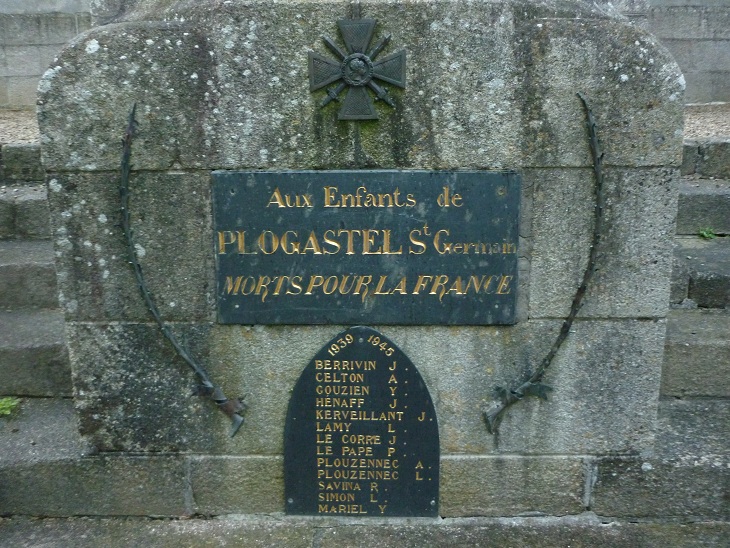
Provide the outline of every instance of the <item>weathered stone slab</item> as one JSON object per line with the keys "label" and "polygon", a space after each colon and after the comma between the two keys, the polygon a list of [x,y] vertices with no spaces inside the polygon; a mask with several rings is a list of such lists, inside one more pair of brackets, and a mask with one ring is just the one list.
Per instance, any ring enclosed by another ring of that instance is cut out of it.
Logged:
{"label": "weathered stone slab", "polygon": [[730,433],[730,401],[723,399],[709,399],[683,400],[671,399],[660,402],[658,417],[657,456],[688,466],[710,464],[716,467],[722,467],[722,463],[730,461],[730,448],[727,443]]}
{"label": "weathered stone slab", "polygon": [[195,513],[205,515],[236,514],[257,514],[283,512],[285,507],[284,494],[283,461],[282,456],[219,457],[207,456],[189,456],[190,478]]}
{"label": "weathered stone slab", "polygon": [[[705,177],[730,178],[730,139],[726,137],[706,141],[700,144],[699,151],[699,158],[696,172]],[[727,71],[730,73],[730,66]]]}
{"label": "weathered stone slab", "polygon": [[555,515],[577,514],[583,512],[584,464],[580,458],[507,456],[499,457],[448,456],[442,459],[442,486],[440,512],[441,517],[476,516],[532,515],[536,514]]}
{"label": "weathered stone slab", "polygon": [[58,302],[56,273],[53,261],[53,250],[50,242],[41,240],[27,241],[8,240],[0,242],[0,293],[3,297],[3,306],[13,308],[55,308]]}
{"label": "weathered stone slab", "polygon": [[25,144],[12,143],[2,145],[1,152],[2,165],[0,168],[0,176],[4,182],[8,184],[44,181],[44,171],[41,163],[40,148],[37,144]]}
{"label": "weathered stone slab", "polygon": [[728,491],[730,487],[730,473],[727,456],[710,462],[698,463],[688,462],[684,464],[656,459],[647,460],[608,458],[599,460],[597,478],[592,495],[591,509],[598,514],[618,518],[629,516],[636,518],[660,517],[665,519],[672,518],[684,521],[713,520],[728,520],[730,513],[727,502]]}
{"label": "weathered stone slab", "polygon": [[[600,243],[596,274],[588,290],[581,317],[660,317],[665,315],[668,305],[672,242],[676,209],[677,172],[669,169],[639,170],[611,169],[606,174],[607,207],[604,213],[608,228]],[[580,284],[588,259],[592,237],[595,196],[595,182],[591,171],[565,170],[527,170],[524,175],[524,186],[531,188],[532,216],[531,233],[522,233],[531,236],[530,318],[567,316],[575,289]]]}
{"label": "weathered stone slab", "polygon": [[[189,450],[191,446],[200,450],[210,449],[210,420],[218,417],[214,406],[209,406],[206,399],[191,396],[198,382],[188,365],[176,356],[172,347],[154,325],[96,325],[68,323],[67,329],[81,433],[96,447],[103,451],[164,451]],[[196,357],[203,362],[207,354],[205,337],[209,330],[207,325],[181,325],[175,330]]]}
{"label": "weathered stone slab", "polygon": [[[265,169],[282,165],[291,169],[351,167],[500,168],[531,166],[589,166],[582,106],[574,94],[580,90],[593,99],[610,165],[678,165],[683,81],[673,62],[648,34],[571,3],[558,3],[558,7],[527,2],[484,3],[478,10],[463,2],[431,2],[426,8],[378,3],[368,6],[368,13],[393,35],[392,42],[412,50],[416,62],[408,65],[408,92],[394,92],[399,108],[378,107],[382,115],[379,124],[338,126],[331,119],[338,107],[315,108],[319,96],[308,93],[304,51],[325,50],[318,37],[336,33],[334,21],[347,15],[345,4],[322,2],[276,4],[258,2],[202,8],[191,5],[154,11],[150,2],[131,17],[169,18],[170,23],[129,23],[122,27],[99,27],[80,37],[46,74],[41,84],[41,122],[46,166],[52,170],[86,170],[115,169],[118,164],[118,139],[133,101],[139,104],[140,134],[135,166],[139,169],[166,169],[174,164],[186,167]],[[611,101],[605,103],[599,90],[611,87]],[[342,139],[358,143],[355,148],[341,146]],[[234,14],[244,25],[229,25]],[[174,66],[175,70],[157,71],[159,66]],[[272,26],[268,21],[290,21]]]}
{"label": "weathered stone slab", "polygon": [[[53,239],[56,251],[60,298],[67,319],[82,321],[109,319],[148,321],[150,317],[139,290],[128,257],[128,248],[120,224],[119,176],[115,174],[75,174],[49,176],[49,199],[54,215]],[[209,193],[209,179],[208,174],[146,173],[132,177],[130,184],[130,213],[136,253],[149,288],[155,297],[163,318],[169,322],[212,318],[214,282]]]}
{"label": "weathered stone slab", "polygon": [[730,330],[730,316],[727,312],[718,310],[676,310],[669,315],[668,322],[661,390],[662,396],[685,397],[703,397],[730,398],[730,341],[728,337]]}
{"label": "weathered stone slab", "polygon": [[[466,515],[484,515],[491,516],[541,513],[558,515],[577,514],[583,511],[584,465],[581,459],[556,457],[539,458],[511,456],[499,457],[481,457],[451,456],[442,459],[442,495],[439,513],[442,517]],[[192,494],[196,513],[207,515],[243,513],[257,514],[283,511],[284,505],[283,465],[281,457],[264,456],[256,457],[219,457],[189,456],[190,463]]]}
{"label": "weathered stone slab", "polygon": [[[189,462],[200,497],[200,512],[268,511],[279,505],[283,429],[290,392],[310,357],[345,326],[274,327],[213,324],[213,240],[208,192],[212,170],[457,169],[513,169],[524,174],[520,218],[518,324],[508,327],[377,327],[412,359],[434,399],[443,459],[452,459],[452,474],[442,476],[449,491],[448,515],[581,512],[583,502],[582,455],[645,454],[653,448],[676,203],[677,169],[680,163],[683,80],[670,56],[647,34],[582,3],[563,1],[369,3],[365,14],[378,20],[377,36],[393,33],[388,52],[403,48],[408,56],[405,90],[388,88],[395,107],[376,101],[377,122],[337,122],[338,104],[319,108],[326,91],[309,92],[307,52],[329,53],[320,36],[336,36],[337,20],[350,15],[348,2],[219,2],[212,4],[150,0],[119,16],[120,24],[103,26],[77,38],[40,82],[40,119],[59,267],[82,432],[97,448],[108,451],[184,451],[202,454]],[[134,101],[140,122],[133,147],[132,218],[142,266],[163,315],[230,397],[246,395],[249,408],[238,436],[228,438],[229,422],[210,402],[187,396],[197,381],[152,324],[136,287],[117,222],[119,141]],[[585,268],[591,243],[595,185],[584,110],[575,94],[581,90],[591,102],[606,155],[606,228],[584,307],[543,380],[554,388],[547,401],[529,398],[507,411],[498,438],[487,434],[482,410],[493,401],[495,385],[511,389],[526,379],[551,349]],[[543,469],[549,489],[516,489],[502,509],[491,482],[523,481]],[[224,479],[230,474],[261,493],[249,503]],[[219,488],[232,502],[214,498]]]}
{"label": "weathered stone slab", "polygon": [[684,178],[680,186],[677,221],[677,234],[686,235],[697,235],[701,229],[710,228],[719,234],[730,234],[730,184],[730,180],[714,179]]}
{"label": "weathered stone slab", "polygon": [[10,546],[29,548],[44,544],[72,544],[79,548],[93,548],[116,544],[157,546],[163,548],[177,548],[181,546],[256,545],[307,548],[317,545],[327,548],[339,548],[343,546],[381,546],[385,548],[413,548],[435,545],[446,548],[486,546],[493,544],[552,548],[556,546],[571,546],[581,548],[612,548],[618,546],[673,546],[679,544],[688,548],[725,548],[730,526],[724,522],[679,523],[610,521],[601,520],[590,513],[578,517],[474,518],[418,522],[404,520],[361,524],[337,522],[323,524],[321,517],[315,522],[309,519],[285,520],[278,516],[232,517],[221,519],[160,520],[156,519],[55,519],[33,520],[18,518],[0,520],[0,541]]}
{"label": "weathered stone slab", "polygon": [[[633,453],[651,449],[664,333],[663,321],[580,321],[544,381],[555,388],[546,403],[530,397],[507,412],[498,441],[487,433],[480,408],[492,399],[494,386],[508,386],[545,357],[561,323],[545,321],[486,331],[475,328],[430,328],[417,332],[405,327],[382,328],[383,333],[397,343],[419,369],[432,395],[439,421],[442,454],[538,453],[582,454],[606,451]],[[228,438],[228,421],[206,400],[188,397],[195,381],[182,361],[174,358],[171,348],[153,325],[107,325],[69,324],[69,348],[74,365],[82,430],[102,450],[156,451],[178,449],[225,454],[281,454],[285,417],[290,391],[310,357],[339,331],[339,327],[299,328],[296,338],[285,327],[210,327],[203,325],[185,331],[192,350],[231,397],[245,395],[249,408],[239,436]],[[620,407],[621,411],[609,415],[604,409]]]}
{"label": "weathered stone slab", "polygon": [[[78,422],[72,399],[46,398],[23,398],[14,412],[9,416],[4,416],[0,423],[0,469],[15,464],[28,464],[32,462],[46,463],[50,461],[79,458],[87,453],[88,449],[81,439],[78,432]],[[3,389],[4,394],[9,393]]]}
{"label": "weathered stone slab", "polygon": [[55,460],[41,463],[20,463],[0,468],[0,505],[5,513],[13,515],[55,516],[108,516],[112,515],[127,516],[182,516],[190,513],[186,506],[185,492],[186,484],[182,459],[174,456],[158,457],[91,457],[82,460],[76,459]]}
{"label": "weathered stone slab", "polygon": [[0,393],[7,395],[67,397],[72,396],[71,374],[64,332],[64,323],[62,314],[56,310],[19,310],[10,312],[0,311],[0,324],[3,328],[0,332]]}
{"label": "weathered stone slab", "polygon": [[50,238],[49,211],[45,186],[40,184],[33,185],[0,186],[0,239],[11,238]]}

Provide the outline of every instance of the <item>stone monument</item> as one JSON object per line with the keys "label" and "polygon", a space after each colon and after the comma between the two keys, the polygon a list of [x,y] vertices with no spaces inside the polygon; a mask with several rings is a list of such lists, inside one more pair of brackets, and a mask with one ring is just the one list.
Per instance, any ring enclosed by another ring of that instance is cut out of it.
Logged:
{"label": "stone monument", "polygon": [[[653,446],[667,303],[681,138],[683,79],[674,61],[650,35],[583,3],[566,0],[514,0],[479,2],[210,1],[139,0],[106,4],[109,23],[79,36],[59,57],[40,82],[39,113],[61,293],[82,435],[103,455],[135,455],[134,465],[180,480],[180,512],[191,514],[259,514],[287,512],[292,461],[285,458],[285,433],[297,416],[298,378],[315,390],[346,371],[353,383],[397,363],[411,363],[433,405],[417,409],[437,425],[437,437],[412,427],[437,449],[438,485],[422,512],[409,508],[397,515],[466,516],[563,515],[583,512],[596,460],[607,455],[647,455]],[[342,486],[329,490],[309,471],[302,491],[335,503],[292,513],[377,515],[377,506],[355,501]],[[385,449],[383,433],[359,431],[353,439],[340,429],[338,470],[353,451],[358,463]],[[325,425],[309,423],[312,430],[293,437],[323,453],[320,471],[329,465]],[[348,418],[366,410],[355,395],[321,403]],[[377,359],[344,348],[378,336]],[[127,186],[122,185],[120,140],[124,135],[132,165]],[[374,473],[394,465],[386,452],[361,465]],[[307,414],[320,410],[317,394],[301,398]],[[426,461],[410,459],[414,479]],[[206,370],[202,384],[189,363]]]}

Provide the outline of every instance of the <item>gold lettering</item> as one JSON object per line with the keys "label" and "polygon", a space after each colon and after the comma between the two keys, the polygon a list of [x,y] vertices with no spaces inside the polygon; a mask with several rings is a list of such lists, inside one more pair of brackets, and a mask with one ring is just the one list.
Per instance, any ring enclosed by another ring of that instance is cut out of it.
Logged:
{"label": "gold lettering", "polygon": [[382,231],[383,235],[383,239],[382,254],[391,255],[397,255],[402,254],[402,247],[401,245],[397,251],[391,251],[391,229],[385,229]]}
{"label": "gold lettering", "polygon": [[439,275],[436,276],[430,292],[428,294],[434,295],[439,294],[439,299],[441,302],[446,291],[445,285],[448,281],[448,275]]}
{"label": "gold lettering", "polygon": [[502,275],[498,288],[496,293],[500,295],[509,294],[510,292],[509,284],[513,276],[506,276]]}
{"label": "gold lettering", "polygon": [[335,203],[335,195],[338,191],[337,187],[326,186],[324,189],[324,207],[339,207]]}
{"label": "gold lettering", "polygon": [[384,292],[382,292],[383,287],[388,276],[386,275],[381,275],[377,286],[374,292],[375,295],[388,295],[389,293],[388,291]]}
{"label": "gold lettering", "polygon": [[355,230],[339,229],[337,235],[339,236],[345,233],[347,236],[347,249],[346,254],[350,255],[355,254],[354,247],[354,234],[360,235],[362,232],[359,230]]}
{"label": "gold lettering", "polygon": [[428,282],[433,279],[433,276],[425,275],[419,275],[412,294],[416,295],[419,294],[420,290],[425,289]]}
{"label": "gold lettering", "polygon": [[324,243],[328,245],[333,246],[334,250],[330,251],[326,249],[324,250],[324,254],[334,254],[338,253],[341,248],[341,246],[339,242],[331,238],[329,235],[330,233],[333,238],[335,235],[335,231],[327,229],[323,234],[323,239]]}
{"label": "gold lettering", "polygon": [[406,295],[407,293],[406,278],[405,276],[401,278],[401,280],[396,285],[390,293],[392,294],[397,292],[398,293],[402,295]]}
{"label": "gold lettering", "polygon": [[243,277],[241,276],[236,277],[234,284],[233,278],[230,276],[226,276],[226,294],[234,294],[238,293]]}
{"label": "gold lettering", "polygon": [[443,248],[441,242],[441,235],[449,236],[450,232],[445,229],[437,231],[434,237],[433,244],[438,253],[443,255],[450,252],[451,244],[449,243],[443,244]]}
{"label": "gold lettering", "polygon": [[[226,254],[226,245],[232,244],[236,241],[236,237],[232,231],[218,231],[218,240],[219,254]],[[230,239],[225,238],[227,234]]]}
{"label": "gold lettering", "polygon": [[[421,230],[415,229],[410,232],[409,237],[412,246],[409,246],[409,254],[414,254],[419,255],[425,252],[427,247],[425,243],[416,238],[421,235]],[[418,246],[415,250],[413,245]]]}
{"label": "gold lettering", "polygon": [[[277,249],[279,244],[279,240],[277,236],[273,232],[269,230],[264,230],[260,235],[258,239],[259,247],[263,253],[269,255],[275,253]],[[269,246],[267,246],[267,235],[269,235]]]}
{"label": "gold lettering", "polygon": [[307,240],[303,249],[302,248],[302,253],[306,253],[308,251],[312,251],[316,255],[321,255],[322,253],[321,249],[317,240],[315,232],[312,230]]}
{"label": "gold lettering", "polygon": [[256,286],[255,295],[261,295],[261,301],[265,303],[265,299],[269,292],[268,288],[268,284],[272,283],[273,280],[267,276],[259,276],[258,282]]}
{"label": "gold lettering", "polygon": [[266,207],[272,206],[270,205],[275,205],[281,208],[286,206],[284,202],[283,198],[277,186],[276,187]]}
{"label": "gold lettering", "polygon": [[371,246],[375,245],[375,235],[379,233],[379,230],[369,229],[364,229],[362,232],[363,237],[362,254],[365,255],[382,254],[382,250],[381,247],[371,252]]}
{"label": "gold lettering", "polygon": [[256,254],[256,251],[246,251],[245,240],[245,231],[237,231],[238,254]]}
{"label": "gold lettering", "polygon": [[455,207],[461,207],[462,203],[462,199],[461,195],[457,194],[450,195],[451,190],[448,186],[444,186],[442,194],[438,196],[437,201],[438,205],[442,207],[448,207],[452,205]]}
{"label": "gold lettering", "polygon": [[310,276],[310,282],[304,295],[311,295],[314,288],[322,286],[324,282],[324,277],[320,275]]}
{"label": "gold lettering", "polygon": [[296,254],[300,253],[299,242],[291,242],[291,247],[287,247],[290,242],[288,240],[288,235],[292,234],[295,239],[298,237],[296,231],[286,231],[281,237],[280,242],[281,248],[284,253],[289,254]]}
{"label": "gold lettering", "polygon": [[303,281],[301,276],[293,276],[290,281],[290,286],[296,291],[291,291],[293,290],[287,288],[286,295],[297,295],[301,294],[302,290],[302,286],[299,284]]}
{"label": "gold lettering", "polygon": [[364,302],[368,292],[368,285],[372,280],[372,276],[367,275],[365,276],[358,276],[358,279],[354,294],[359,295],[361,294],[361,290],[365,290],[362,293],[362,301]]}

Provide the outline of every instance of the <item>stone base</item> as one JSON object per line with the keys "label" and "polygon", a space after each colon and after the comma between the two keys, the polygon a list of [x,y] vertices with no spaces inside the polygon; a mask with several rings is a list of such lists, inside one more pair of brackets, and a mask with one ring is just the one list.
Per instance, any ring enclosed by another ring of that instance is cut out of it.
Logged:
{"label": "stone base", "polygon": [[14,519],[0,520],[0,543],[7,546],[24,547],[44,545],[86,547],[109,546],[245,546],[330,547],[379,546],[383,548],[435,546],[443,547],[512,546],[549,547],[560,546],[587,547],[651,546],[714,547],[725,546],[730,534],[730,523],[706,522],[689,524],[655,523],[636,523],[603,521],[591,513],[575,517],[555,518],[470,518],[439,520],[423,519],[401,519],[377,520],[356,523],[348,519],[286,518],[282,516],[250,517],[229,516],[223,519],[205,520],[199,519],[166,521],[139,519],[54,519],[36,520]]}

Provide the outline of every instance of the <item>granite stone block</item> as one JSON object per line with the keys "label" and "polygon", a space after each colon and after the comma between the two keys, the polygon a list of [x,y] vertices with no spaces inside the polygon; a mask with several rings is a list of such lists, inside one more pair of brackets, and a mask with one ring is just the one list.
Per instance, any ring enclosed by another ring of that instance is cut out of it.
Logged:
{"label": "granite stone block", "polygon": [[730,180],[714,179],[684,178],[680,187],[677,221],[677,234],[686,235],[698,235],[700,229],[711,228],[716,234],[730,234]]}
{"label": "granite stone block", "polygon": [[13,515],[55,516],[152,516],[179,517],[188,515],[185,493],[186,487],[184,466],[181,458],[173,456],[155,457],[89,457],[81,460],[72,458],[46,461],[42,463],[20,463],[0,468],[0,508],[6,513]]}
{"label": "granite stone block", "polygon": [[668,318],[667,335],[662,376],[661,395],[671,397],[721,397],[730,398],[730,341],[727,335],[730,331],[730,316],[726,311],[712,310],[678,310],[672,312]]}
{"label": "granite stone block", "polygon": [[22,108],[31,106],[36,104],[36,97],[39,80],[37,76],[20,76],[16,77],[9,77],[6,79],[8,100],[5,106],[12,108]]}
{"label": "granite stone block", "polygon": [[726,521],[730,516],[730,509],[727,502],[730,491],[730,470],[727,456],[707,464],[680,463],[656,459],[646,460],[606,458],[599,461],[597,478],[592,495],[591,509],[599,515],[616,518],[631,517],[635,519],[660,517],[688,522],[706,520]]}
{"label": "granite stone block", "polygon": [[[706,141],[701,143],[699,152],[700,156],[696,170],[697,173],[705,177],[730,178],[730,136]],[[727,73],[730,74],[730,69]]]}
{"label": "granite stone block", "polygon": [[448,456],[442,459],[441,472],[442,476],[439,509],[441,517],[468,516],[486,516],[555,515],[580,514],[584,509],[582,500],[584,487],[583,462],[579,458],[514,456],[492,457]]}
{"label": "granite stone block", "polygon": [[725,548],[730,526],[722,522],[706,522],[685,524],[653,522],[634,523],[613,521],[603,522],[594,515],[588,514],[584,516],[513,518],[465,518],[436,520],[390,520],[386,523],[372,520],[365,524],[339,520],[281,518],[283,516],[234,516],[211,519],[160,520],[156,519],[56,519],[30,520],[22,518],[7,519],[0,523],[0,541],[7,545],[28,548],[39,545],[71,544],[79,548],[93,548],[121,543],[127,546],[154,546],[162,548],[234,546],[285,546],[293,548],[308,548],[315,546],[330,548],[379,546],[385,548],[421,548],[428,545],[449,548],[477,547],[495,545],[515,547],[553,548],[557,546],[570,546],[576,548],[612,548],[618,546],[673,546],[678,544],[685,548]]}
{"label": "granite stone block", "polygon": [[[544,321],[503,328],[426,328],[390,327],[381,329],[412,359],[430,390],[438,417],[442,454],[458,453],[479,454],[522,453],[581,454],[605,452],[638,453],[652,447],[664,330],[663,321],[579,321],[544,381],[554,387],[547,402],[529,398],[507,411],[499,438],[487,434],[481,410],[492,402],[495,386],[511,386],[537,365],[550,348],[561,323]],[[152,325],[95,325],[70,323],[68,334],[83,432],[102,450],[160,451],[173,449],[234,455],[269,455],[282,453],[284,422],[291,389],[311,357],[341,329],[336,326],[303,328],[223,326],[196,326],[187,336],[211,376],[231,398],[243,396],[249,406],[243,427],[235,438],[228,438],[229,421],[206,400],[188,397],[195,381],[183,362],[173,357],[171,348]],[[616,413],[605,413],[606,408],[616,408]]]}
{"label": "granite stone block", "polygon": [[[136,136],[133,162],[136,168],[162,170],[170,168],[213,166],[216,162],[218,143],[206,130],[206,119],[211,116],[217,102],[215,60],[205,37],[188,28],[162,23],[121,30],[104,26],[78,38],[59,56],[58,63],[47,70],[40,84],[39,97],[42,107],[39,117],[46,169],[51,170],[119,170],[120,153],[119,142],[127,126],[128,115],[136,102],[138,126]],[[72,130],[68,125],[72,119],[76,129]],[[78,93],[85,98],[79,102]]]}
{"label": "granite stone block", "polygon": [[[596,270],[585,297],[580,317],[660,317],[665,315],[668,305],[672,242],[675,226],[678,173],[670,169],[637,170],[614,169],[606,171],[606,207],[604,211],[604,232],[599,243]],[[532,186],[532,234],[530,296],[530,318],[567,316],[574,293],[580,284],[589,256],[593,230],[596,185],[591,171],[529,170],[524,173],[524,186]]]}
{"label": "granite stone block", "polygon": [[[564,2],[558,10],[533,5],[523,11],[518,4],[482,4],[477,11],[465,3],[433,2],[426,7],[375,3],[368,10],[392,36],[392,49],[408,49],[418,61],[408,64],[408,89],[391,91],[397,109],[378,103],[379,124],[333,124],[339,105],[316,108],[322,94],[309,94],[305,51],[324,50],[320,35],[336,35],[335,20],[343,15],[337,4],[315,2],[280,5],[253,2],[238,6],[222,5],[212,11],[186,5],[190,21],[202,21],[196,32],[175,23],[128,23],[120,33],[108,26],[93,30],[68,47],[41,83],[41,125],[47,147],[46,160],[50,169],[115,169],[118,159],[109,145],[118,141],[133,101],[139,103],[140,151],[135,164],[141,169],[162,169],[176,162],[185,167],[232,168],[316,168],[381,167],[442,169],[538,166],[586,166],[591,162],[585,134],[585,115],[575,93],[582,90],[591,100],[607,151],[607,163],[615,165],[680,165],[682,80],[675,64],[648,34],[615,21],[598,18],[586,8],[587,19],[574,19],[584,9]],[[155,11],[148,4],[134,16],[148,16]],[[67,93],[72,88],[85,97],[81,104]],[[245,24],[236,26],[226,24],[235,13]],[[167,64],[177,69],[161,73],[152,69]],[[598,92],[612,86],[610,102]],[[70,131],[70,119],[83,126]],[[291,22],[268,26],[268,20]],[[207,24],[221,32],[204,32]]]}
{"label": "granite stone block", "polygon": [[2,177],[7,182],[39,182],[44,180],[44,171],[41,161],[40,148],[38,144],[12,143],[2,144]]}
{"label": "granite stone block", "polygon": [[190,456],[188,460],[190,471],[190,479],[195,513],[206,515],[233,514],[254,514],[282,512],[285,506],[284,499],[283,460],[281,456],[231,457]]}
{"label": "granite stone block", "polygon": [[[147,310],[128,258],[128,247],[121,226],[121,203],[119,195],[119,175],[101,174],[48,175],[48,184],[61,304],[69,320],[89,321],[109,319],[148,321],[152,318]],[[148,287],[154,296],[162,317],[167,321],[191,321],[211,318],[213,291],[213,238],[210,226],[209,174],[163,173],[145,173],[133,176],[130,182],[130,215],[136,254]]]}
{"label": "granite stone block", "polygon": [[[143,324],[119,325],[102,325],[67,323],[67,337],[73,372],[75,397],[81,432],[91,444],[101,451],[213,451],[211,424],[220,417],[214,403],[206,398],[193,396],[199,381],[185,362],[176,355],[170,343],[164,338],[155,325]],[[173,331],[193,356],[201,363],[207,363],[207,343],[205,339],[210,327],[206,325],[177,325]]]}
{"label": "granite stone block", "polygon": [[10,312],[0,311],[0,324],[3,328],[0,332],[0,393],[7,395],[17,395],[41,397],[70,397],[72,394],[70,366],[65,342],[63,316],[56,310],[19,310]]}

